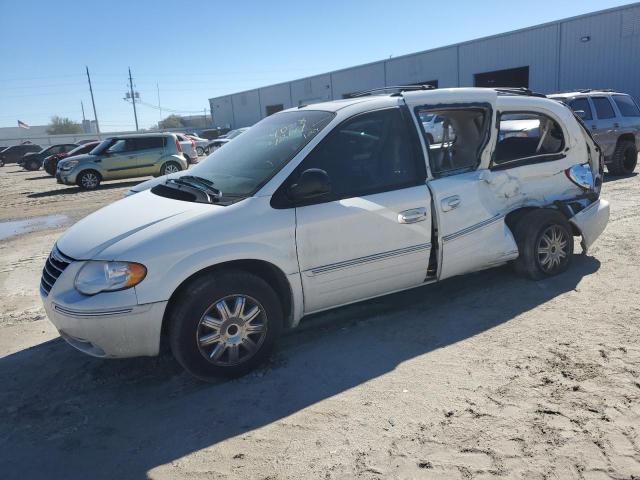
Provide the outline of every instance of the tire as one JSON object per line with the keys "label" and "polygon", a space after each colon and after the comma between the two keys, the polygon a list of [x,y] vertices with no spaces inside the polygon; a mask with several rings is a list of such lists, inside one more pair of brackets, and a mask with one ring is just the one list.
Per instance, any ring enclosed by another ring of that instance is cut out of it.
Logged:
{"label": "tire", "polygon": [[204,149],[202,147],[198,146],[197,148],[196,146],[196,151],[198,156],[203,156],[205,153]]}
{"label": "tire", "polygon": [[[169,343],[174,357],[189,373],[204,381],[211,381],[218,377],[237,377],[246,374],[269,357],[282,330],[283,322],[282,308],[276,293],[262,278],[240,271],[219,271],[212,274],[196,277],[172,303],[169,315]],[[239,298],[245,299],[241,308],[237,302]],[[257,312],[253,319],[246,319]],[[247,327],[254,331],[248,332]],[[221,302],[226,304],[226,310]]]}
{"label": "tire", "polygon": [[634,142],[627,140],[622,140],[617,143],[611,162],[607,166],[609,173],[616,175],[631,175],[636,168],[638,151]]}
{"label": "tire", "polygon": [[40,164],[35,160],[30,160],[24,164],[24,168],[29,171],[35,171],[39,169],[40,168]]}
{"label": "tire", "polygon": [[166,175],[171,173],[175,173],[181,171],[182,169],[181,165],[178,163],[173,161],[169,161],[162,165],[160,173],[161,176]]}
{"label": "tire", "polygon": [[4,161],[0,159],[0,167],[4,167]]}
{"label": "tire", "polygon": [[515,271],[519,274],[530,279],[537,280],[560,274],[568,268],[572,259],[574,247],[574,241],[571,227],[567,220],[560,212],[549,209],[537,209],[523,216],[517,223],[514,230],[514,234],[520,255],[514,262]]}
{"label": "tire", "polygon": [[101,180],[101,176],[97,171],[91,170],[85,170],[78,175],[77,181],[77,185],[83,190],[94,190],[98,188],[100,184]]}
{"label": "tire", "polygon": [[56,172],[56,164],[54,164],[54,162],[50,160],[50,161],[43,164],[43,169],[44,167],[45,172],[51,176],[55,176]]}

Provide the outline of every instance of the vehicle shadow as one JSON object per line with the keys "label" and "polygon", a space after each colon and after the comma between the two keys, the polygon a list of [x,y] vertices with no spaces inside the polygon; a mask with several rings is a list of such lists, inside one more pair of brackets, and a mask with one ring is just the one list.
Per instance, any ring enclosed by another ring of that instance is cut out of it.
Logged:
{"label": "vehicle shadow", "polygon": [[204,385],[183,372],[170,357],[106,361],[83,356],[58,339],[0,358],[0,411],[4,412],[0,434],[0,468],[4,479],[42,477],[73,479],[145,478],[151,469],[279,420],[394,370],[403,362],[485,332],[576,288],[583,278],[599,270],[600,263],[594,257],[575,255],[571,270],[557,277],[534,283],[514,276],[507,267],[481,272],[346,307],[307,318],[301,328],[286,335],[269,365],[241,379]]}
{"label": "vehicle shadow", "polygon": [[[29,198],[39,198],[55,196],[75,193],[86,192],[78,187],[70,187],[68,188],[63,188],[42,192],[31,193],[26,196]],[[133,181],[103,184],[93,191],[98,192],[102,190],[107,190],[119,188],[129,188],[140,183],[145,180],[137,180]]]}
{"label": "vehicle shadow", "polygon": [[620,180],[632,178],[638,175],[638,174],[639,173],[635,172],[634,173],[627,175],[615,175],[608,173],[605,174],[603,179],[603,183],[608,183],[608,182]]}
{"label": "vehicle shadow", "polygon": [[48,175],[43,176],[28,178],[24,179],[30,181],[36,180],[49,179],[55,181],[55,177],[47,174]]}

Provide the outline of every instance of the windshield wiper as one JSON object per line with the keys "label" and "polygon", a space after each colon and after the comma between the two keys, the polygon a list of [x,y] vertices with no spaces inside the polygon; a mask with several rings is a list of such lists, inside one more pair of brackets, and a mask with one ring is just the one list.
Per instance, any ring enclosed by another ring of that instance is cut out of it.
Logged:
{"label": "windshield wiper", "polygon": [[213,203],[219,201],[222,196],[222,192],[213,186],[213,182],[200,177],[187,175],[180,177],[168,179],[165,183],[167,185],[176,185],[179,189],[182,187],[187,187],[188,189],[197,190],[206,194],[209,203]]}

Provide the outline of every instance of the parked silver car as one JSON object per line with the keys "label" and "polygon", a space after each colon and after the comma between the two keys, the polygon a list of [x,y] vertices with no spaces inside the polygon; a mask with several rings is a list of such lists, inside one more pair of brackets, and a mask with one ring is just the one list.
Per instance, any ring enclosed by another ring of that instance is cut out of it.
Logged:
{"label": "parked silver car", "polygon": [[618,175],[629,175],[635,170],[640,142],[640,108],[630,95],[609,90],[588,90],[549,95],[547,97],[566,103],[584,122],[590,130],[594,138],[601,148],[605,157],[605,163],[609,172]]}

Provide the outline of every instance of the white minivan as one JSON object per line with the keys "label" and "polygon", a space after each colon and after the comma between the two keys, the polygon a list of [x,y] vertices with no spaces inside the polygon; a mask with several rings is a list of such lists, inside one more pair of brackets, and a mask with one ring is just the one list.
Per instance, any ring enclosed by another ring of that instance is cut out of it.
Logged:
{"label": "white minivan", "polygon": [[[65,340],[83,352],[100,357],[157,356],[164,337],[176,358],[190,373],[206,380],[218,375],[241,376],[267,357],[283,329],[295,327],[308,314],[511,262],[517,272],[534,279],[560,274],[570,265],[577,236],[585,252],[605,228],[609,214],[608,202],[600,198],[603,167],[600,150],[584,127],[567,106],[524,90],[464,89],[410,90],[303,106],[269,116],[189,170],[153,180],[138,192],[106,207],[75,224],[57,242],[44,268],[40,289],[46,312]],[[428,144],[421,117],[439,115],[452,131],[446,142]],[[506,135],[501,131],[514,120],[530,122],[527,135]]]}

